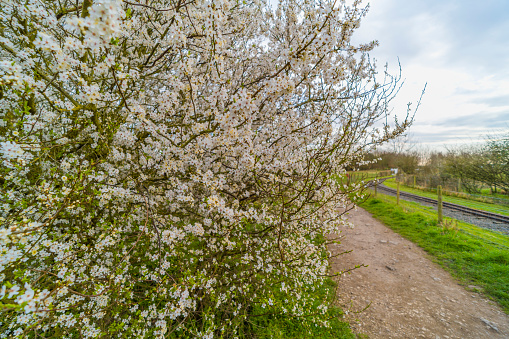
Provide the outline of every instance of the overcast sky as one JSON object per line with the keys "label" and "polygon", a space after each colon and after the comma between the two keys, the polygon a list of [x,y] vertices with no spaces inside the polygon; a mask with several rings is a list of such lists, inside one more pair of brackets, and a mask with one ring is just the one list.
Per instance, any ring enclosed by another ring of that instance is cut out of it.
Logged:
{"label": "overcast sky", "polygon": [[380,71],[386,62],[393,73],[397,71],[399,59],[405,84],[394,103],[395,112],[405,112],[407,102],[416,103],[426,82],[427,87],[413,125],[409,131],[412,140],[422,146],[441,149],[448,146],[475,142],[488,133],[509,132],[509,0],[371,0],[369,12],[354,36],[355,42],[379,41],[380,45],[371,55],[376,58]]}

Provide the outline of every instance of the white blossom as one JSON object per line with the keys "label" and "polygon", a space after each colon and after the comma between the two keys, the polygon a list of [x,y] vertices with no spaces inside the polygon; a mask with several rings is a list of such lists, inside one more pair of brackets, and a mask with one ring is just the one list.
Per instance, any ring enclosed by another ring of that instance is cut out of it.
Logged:
{"label": "white blossom", "polygon": [[358,164],[364,151],[402,133],[412,120],[408,118],[392,129],[374,130],[374,122],[385,119],[398,78],[380,84],[367,54],[376,43],[356,46],[349,41],[365,10],[356,0],[351,7],[344,1],[307,2],[294,0],[282,1],[272,8],[264,1],[212,1],[178,2],[162,0],[148,2],[111,0],[73,1],[27,0],[23,1],[3,0],[0,9],[0,176],[3,180],[0,192],[0,271],[2,275],[1,299],[17,308],[5,313],[2,321],[10,333],[46,333],[50,336],[93,338],[106,335],[113,337],[151,338],[192,333],[200,338],[235,337],[247,313],[258,307],[296,316],[312,323],[322,323],[325,307],[316,308],[305,290],[321,284],[328,268],[327,234],[337,233],[340,227],[350,225],[343,215],[360,197],[361,184],[348,183],[344,176],[347,167]]}

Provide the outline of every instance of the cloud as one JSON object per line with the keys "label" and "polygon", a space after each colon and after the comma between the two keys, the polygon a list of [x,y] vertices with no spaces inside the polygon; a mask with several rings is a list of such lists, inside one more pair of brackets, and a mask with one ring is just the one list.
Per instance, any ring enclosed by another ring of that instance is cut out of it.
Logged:
{"label": "cloud", "polygon": [[397,56],[404,62],[418,62],[439,67],[460,67],[469,72],[489,74],[502,77],[509,74],[507,65],[509,52],[509,16],[509,0],[486,0],[482,2],[475,0],[379,0],[372,2],[370,11],[356,34],[355,41],[367,41],[375,39],[380,40],[380,46],[374,53],[381,62],[392,61]]}
{"label": "cloud", "polygon": [[410,131],[420,142],[434,146],[453,142],[478,140],[494,129],[509,131],[509,33],[509,0],[486,0],[482,2],[475,0],[373,0],[371,9],[354,38],[355,43],[365,42],[377,38],[381,45],[371,53],[381,65],[389,61],[389,72],[398,72],[398,56],[401,63],[405,85],[393,103],[396,113],[404,112],[408,101],[416,102],[425,83],[427,83],[427,89]]}
{"label": "cloud", "polygon": [[451,46],[450,52],[447,56],[446,62],[460,66],[475,72],[483,72],[498,76],[504,76],[509,74],[507,64],[509,52],[509,39],[507,33],[509,29],[509,2],[502,0],[485,0],[481,2],[474,0],[464,0],[460,2],[455,0],[455,7],[448,15],[447,28]]}
{"label": "cloud", "polygon": [[413,133],[416,145],[429,146],[439,149],[445,149],[451,146],[470,144],[482,142],[484,141],[484,136],[488,134],[485,130],[479,129],[474,132],[471,128],[457,127],[453,129],[449,128],[438,128],[434,125],[431,129],[414,131]]}
{"label": "cloud", "polygon": [[502,112],[492,113],[482,112],[475,114],[464,116],[458,116],[440,121],[434,124],[437,126],[450,127],[469,127],[474,126],[477,128],[495,129],[504,127],[504,123],[509,128],[509,111]]}
{"label": "cloud", "polygon": [[[509,107],[509,94],[505,95],[503,95],[487,97],[479,97],[471,99],[472,104],[473,103],[482,104],[486,105],[490,107]],[[509,117],[506,117],[506,119],[509,118]]]}

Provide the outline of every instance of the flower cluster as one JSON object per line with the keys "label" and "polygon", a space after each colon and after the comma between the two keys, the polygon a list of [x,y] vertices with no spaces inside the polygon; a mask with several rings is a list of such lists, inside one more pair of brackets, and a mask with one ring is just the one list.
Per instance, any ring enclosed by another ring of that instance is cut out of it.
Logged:
{"label": "flower cluster", "polygon": [[21,159],[24,158],[25,151],[23,149],[20,145],[14,142],[10,141],[8,141],[0,143],[0,152],[2,153],[2,157],[7,160],[17,159]]}
{"label": "flower cluster", "polygon": [[95,0],[90,8],[84,9],[89,12],[87,14],[84,18],[74,16],[67,20],[67,25],[84,33],[85,46],[93,46],[98,43],[107,42],[113,37],[114,37],[120,32],[121,24],[120,17],[124,15],[120,0]]}

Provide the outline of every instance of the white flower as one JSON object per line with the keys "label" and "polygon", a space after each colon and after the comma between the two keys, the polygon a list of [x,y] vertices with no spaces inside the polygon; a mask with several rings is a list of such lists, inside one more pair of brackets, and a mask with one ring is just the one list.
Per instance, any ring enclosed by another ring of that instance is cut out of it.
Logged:
{"label": "white flower", "polygon": [[24,302],[32,300],[34,296],[34,291],[33,291],[28,283],[25,283],[24,288],[25,286],[25,292],[23,295],[19,295],[16,300],[16,301],[18,304],[22,304]]}
{"label": "white flower", "polygon": [[25,313],[30,313],[35,312],[37,308],[35,302],[30,302],[24,307]]}
{"label": "white flower", "polygon": [[9,160],[12,159],[16,159],[23,156],[24,152],[24,151],[20,145],[14,142],[8,141],[6,142],[1,142],[0,145],[0,152],[2,153],[3,157]]}
{"label": "white flower", "polygon": [[46,289],[45,289],[39,293],[36,298],[37,300],[42,301],[43,301],[49,296],[50,292]]}
{"label": "white flower", "polygon": [[13,296],[18,294],[20,292],[18,292],[20,288],[18,287],[20,286],[15,285],[14,286],[7,290],[7,291],[9,294],[7,298],[9,299],[13,297]]}

